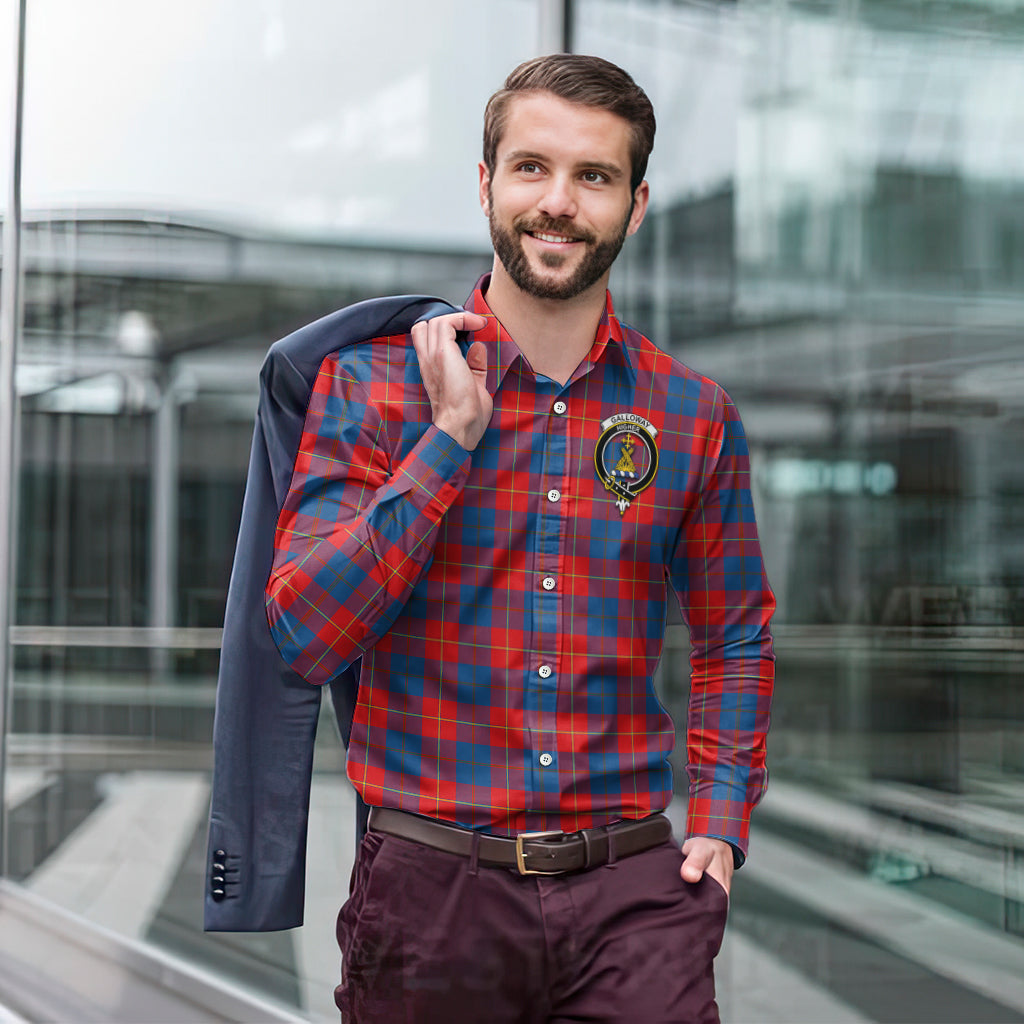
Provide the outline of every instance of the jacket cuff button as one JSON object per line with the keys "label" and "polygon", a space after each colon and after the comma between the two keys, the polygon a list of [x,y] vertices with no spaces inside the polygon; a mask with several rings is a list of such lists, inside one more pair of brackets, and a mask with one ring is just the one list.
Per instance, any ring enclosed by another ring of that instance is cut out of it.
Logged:
{"label": "jacket cuff button", "polygon": [[218,902],[222,901],[225,897],[225,892],[222,888],[217,888],[212,890],[211,894],[214,901]]}

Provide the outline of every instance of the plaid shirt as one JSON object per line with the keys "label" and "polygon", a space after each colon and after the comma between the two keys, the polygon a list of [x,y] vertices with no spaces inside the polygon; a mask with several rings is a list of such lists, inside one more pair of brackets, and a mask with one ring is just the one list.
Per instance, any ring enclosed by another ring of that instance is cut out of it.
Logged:
{"label": "plaid shirt", "polygon": [[399,808],[501,834],[553,829],[570,831],[663,810],[672,797],[673,724],[651,682],[662,650],[669,589],[675,591],[693,643],[687,745],[690,788],[689,834],[721,837],[745,854],[750,811],[767,784],[764,758],[775,663],[767,624],[775,603],[764,574],[750,493],[747,449],[739,417],[722,388],[693,372],[616,318],[610,296],[590,353],[564,386],[535,373],[485,304],[486,276],[465,306],[489,321],[469,338],[486,344],[494,415],[476,451],[468,452],[435,426],[409,337],[381,337],[326,357],[314,385],[291,485],[278,521],[267,608],[272,631],[284,659],[310,682],[323,683],[361,656],[360,686],[347,757],[348,776],[368,804]]}

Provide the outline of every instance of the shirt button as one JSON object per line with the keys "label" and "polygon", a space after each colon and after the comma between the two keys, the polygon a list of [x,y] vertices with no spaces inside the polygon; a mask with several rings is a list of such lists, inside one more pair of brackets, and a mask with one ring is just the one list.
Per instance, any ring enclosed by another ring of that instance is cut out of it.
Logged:
{"label": "shirt button", "polygon": [[552,673],[552,668],[546,664],[539,667],[538,674],[540,677],[545,679],[550,677]]}
{"label": "shirt button", "polygon": [[539,754],[539,761],[540,765],[546,767],[551,765],[553,761],[553,758],[551,754],[547,752]]}
{"label": "shirt button", "polygon": [[550,591],[554,589],[556,585],[556,582],[554,578],[549,576],[544,578],[542,582],[543,589]]}
{"label": "shirt button", "polygon": [[547,493],[547,497],[550,502],[554,503],[559,501],[561,496],[560,491],[556,489],[550,489]]}
{"label": "shirt button", "polygon": [[563,401],[559,400],[554,403],[553,408],[554,412],[559,415],[563,415],[567,409],[567,404]]}

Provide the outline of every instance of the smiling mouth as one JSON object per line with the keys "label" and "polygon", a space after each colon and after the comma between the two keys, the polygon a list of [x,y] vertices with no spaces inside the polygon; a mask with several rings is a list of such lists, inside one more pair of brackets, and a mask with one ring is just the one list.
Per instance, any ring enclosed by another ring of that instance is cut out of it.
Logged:
{"label": "smiling mouth", "polygon": [[580,239],[563,235],[544,232],[528,231],[527,233],[536,239],[547,242],[561,244],[574,243],[580,241]]}

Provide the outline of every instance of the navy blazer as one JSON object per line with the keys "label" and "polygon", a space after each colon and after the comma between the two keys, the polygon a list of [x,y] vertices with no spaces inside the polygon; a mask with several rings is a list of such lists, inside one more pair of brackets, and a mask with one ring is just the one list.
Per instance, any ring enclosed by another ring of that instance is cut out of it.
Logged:
{"label": "navy blazer", "polygon": [[[323,317],[273,344],[261,368],[259,400],[243,507],[225,613],[214,726],[214,759],[203,927],[209,931],[265,931],[297,927],[303,922],[306,841],[314,740],[323,690],[305,681],[283,661],[270,634],[263,592],[272,569],[275,524],[288,491],[311,391],[324,357],[346,346],[380,336],[407,333],[415,322],[459,310],[443,300],[426,296],[402,296],[364,301]],[[359,663],[330,680],[332,699],[342,738],[348,743],[357,693]],[[365,831],[366,805],[358,801],[357,835]]]}

